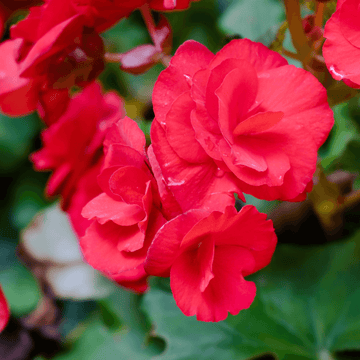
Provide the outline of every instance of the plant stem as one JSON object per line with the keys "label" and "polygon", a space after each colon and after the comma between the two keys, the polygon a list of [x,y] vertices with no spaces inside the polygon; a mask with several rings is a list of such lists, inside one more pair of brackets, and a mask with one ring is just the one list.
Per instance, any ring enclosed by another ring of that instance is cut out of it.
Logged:
{"label": "plant stem", "polygon": [[121,62],[121,54],[115,53],[110,53],[108,52],[104,54],[104,58],[106,62],[111,63],[117,63]]}
{"label": "plant stem", "polygon": [[285,0],[286,16],[289,27],[290,33],[292,38],[292,42],[294,46],[297,51],[299,58],[302,62],[304,67],[309,62],[311,55],[311,49],[308,43],[308,40],[305,34],[302,23],[301,16],[299,0]]}
{"label": "plant stem", "polygon": [[323,24],[323,17],[324,13],[325,3],[317,2],[316,5],[316,11],[315,16],[314,25],[321,28]]}
{"label": "plant stem", "polygon": [[161,62],[166,68],[169,67],[171,58],[173,57],[169,55],[162,54],[161,58]]}
{"label": "plant stem", "polygon": [[159,46],[158,45],[156,41],[156,28],[155,23],[149,6],[147,3],[140,7],[140,9],[141,13],[149,33],[153,42],[155,46]]}
{"label": "plant stem", "polygon": [[287,49],[284,48],[281,50],[284,55],[290,58],[297,60],[299,60],[298,55],[294,53],[287,50]]}

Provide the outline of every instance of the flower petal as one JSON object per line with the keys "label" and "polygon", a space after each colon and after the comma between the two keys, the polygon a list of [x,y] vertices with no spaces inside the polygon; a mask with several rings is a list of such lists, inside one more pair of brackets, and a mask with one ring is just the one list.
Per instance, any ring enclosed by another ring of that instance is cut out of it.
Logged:
{"label": "flower petal", "polygon": [[151,135],[154,152],[163,173],[165,183],[173,194],[175,198],[184,212],[191,209],[198,208],[211,209],[215,208],[220,209],[234,202],[234,198],[232,196],[232,192],[238,191],[238,187],[234,185],[233,181],[236,181],[231,174],[220,170],[217,166],[210,158],[208,162],[197,165],[189,163],[181,159],[172,149],[165,136],[164,130],[155,120],[152,124]]}
{"label": "flower petal", "polygon": [[191,111],[195,108],[195,104],[191,98],[189,92],[185,92],[175,100],[166,116],[166,127],[165,127],[167,139],[176,153],[183,159],[189,162],[194,163],[202,162],[207,160],[208,156],[196,139],[194,130],[191,125],[190,116]]}
{"label": "flower petal", "polygon": [[125,226],[130,226],[136,224],[140,221],[145,217],[145,213],[141,207],[135,204],[129,204],[113,199],[106,194],[102,193],[92,200],[83,208],[82,212],[82,216],[88,219],[92,219],[96,218],[99,223],[103,224],[110,220],[118,225]]}
{"label": "flower petal", "polygon": [[172,267],[170,273],[170,283],[174,298],[178,306],[186,316],[196,315],[197,319],[203,321],[220,321],[225,319],[230,311],[234,316],[241,310],[249,307],[254,300],[256,289],[254,283],[245,281],[242,275],[243,271],[254,267],[254,259],[249,251],[243,248],[232,246],[222,246],[216,248],[213,263],[213,270],[214,278],[210,280],[205,290],[201,292],[199,284],[201,283],[201,272],[196,261],[196,251],[192,251],[186,252],[177,258]]}
{"label": "flower petal", "polygon": [[248,39],[243,39],[239,40],[233,40],[223,47],[215,56],[211,62],[210,69],[214,68],[220,64],[225,60],[231,58],[242,59],[250,62],[257,72],[275,68],[283,66],[288,64],[285,58],[276,52],[272,51],[262,44],[254,42]]}
{"label": "flower petal", "polygon": [[152,243],[149,248],[146,260],[144,266],[147,273],[151,275],[160,276],[169,276],[169,270],[172,264],[178,255],[181,242],[184,237],[197,222],[209,214],[204,210],[191,210],[169,221],[163,226],[160,229],[157,233]]}

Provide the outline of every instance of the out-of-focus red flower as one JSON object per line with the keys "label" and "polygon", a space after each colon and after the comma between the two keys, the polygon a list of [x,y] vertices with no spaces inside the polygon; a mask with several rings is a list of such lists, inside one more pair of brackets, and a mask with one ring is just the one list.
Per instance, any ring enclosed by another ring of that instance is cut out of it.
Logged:
{"label": "out-of-focus red flower", "polygon": [[166,183],[184,210],[198,207],[199,199],[210,199],[213,195],[226,192],[236,192],[241,196],[243,192],[268,200],[278,199],[296,201],[303,200],[310,189],[317,159],[317,151],[328,135],[334,121],[332,112],[327,102],[326,89],[308,72],[287,64],[284,58],[260,44],[245,39],[232,41],[215,55],[202,45],[194,41],[186,41],[175,53],[168,68],[161,73],[154,87],[153,98],[155,117],[151,131],[153,149]]}
{"label": "out-of-focus red flower", "polygon": [[81,215],[82,210],[85,205],[94,198],[99,195],[102,191],[97,181],[97,176],[99,175],[102,168],[104,157],[102,156],[98,159],[97,163],[90,167],[79,179],[76,185],[73,190],[71,198],[67,205],[66,211],[70,219],[71,224],[79,239],[85,235],[86,229],[90,226],[92,221],[85,218]]}
{"label": "out-of-focus red flower", "polygon": [[324,44],[323,49],[323,54],[327,66],[334,79],[338,80],[342,80],[349,86],[355,88],[360,88],[360,25],[359,21],[360,13],[360,8],[359,1],[355,0],[343,0],[337,2],[337,9],[325,25],[324,37],[327,39]]}
{"label": "out-of-focus red flower", "polygon": [[35,110],[38,103],[38,93],[40,89],[40,83],[27,78],[20,77],[19,65],[16,59],[23,41],[19,39],[16,40],[10,40],[0,44],[0,107],[3,112],[11,116],[23,115]]}
{"label": "out-of-focus red flower", "polygon": [[176,303],[185,315],[189,316],[196,315],[198,320],[207,321],[220,321],[225,319],[229,312],[235,316],[240,310],[248,308],[254,300],[256,289],[254,282],[245,281],[244,277],[255,272],[268,265],[274,252],[277,240],[271,221],[266,221],[266,215],[259,213],[254,206],[245,206],[238,214],[233,206],[228,206],[224,213],[218,212],[209,213],[202,210],[192,210],[175,218],[164,225],[159,231],[150,247],[144,269],[151,275],[164,276],[170,276],[170,284]]}
{"label": "out-of-focus red flower", "polygon": [[302,21],[303,27],[306,35],[312,43],[313,43],[321,39],[322,39],[323,34],[323,30],[320,26],[315,26],[315,16],[313,15],[307,15]]}
{"label": "out-of-focus red flower", "polygon": [[102,95],[100,85],[96,83],[92,83],[70,100],[66,110],[57,121],[41,133],[44,147],[30,156],[37,170],[52,170],[53,174],[48,182],[46,191],[49,196],[61,194],[63,199],[63,209],[67,208],[79,182],[91,167],[96,165],[103,153],[102,144],[107,130],[112,124],[125,115],[122,99],[113,92]]}
{"label": "out-of-focus red flower", "polygon": [[5,328],[9,320],[10,316],[10,311],[4,294],[0,286],[0,333]]}
{"label": "out-of-focus red flower", "polygon": [[103,42],[98,33],[106,29],[124,16],[129,15],[132,10],[143,3],[143,1],[119,1],[61,0],[48,0],[41,6],[31,8],[29,16],[11,28],[11,40],[0,46],[0,105],[3,111],[10,115],[20,115],[36,110],[39,101],[43,103],[43,97],[48,97],[47,92],[52,92],[56,89],[67,89],[74,85],[85,86],[97,77],[104,67],[104,49]]}
{"label": "out-of-focus red flower", "polygon": [[145,291],[147,275],[143,268],[147,250],[156,232],[166,221],[161,212],[160,197],[155,180],[149,169],[149,165],[145,151],[145,136],[134,121],[125,117],[112,126],[108,133],[104,142],[105,152],[104,166],[98,178],[99,184],[103,192],[88,203],[83,209],[82,214],[86,219],[94,219],[80,243],[85,259],[95,268],[101,271],[121,284],[137,291]]}

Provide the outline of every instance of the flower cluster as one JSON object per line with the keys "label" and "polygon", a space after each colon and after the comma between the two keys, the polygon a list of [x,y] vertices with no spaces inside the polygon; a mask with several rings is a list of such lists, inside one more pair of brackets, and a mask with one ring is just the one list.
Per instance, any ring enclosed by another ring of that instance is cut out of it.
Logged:
{"label": "flower cluster", "polygon": [[[147,23],[155,46],[147,45],[117,56],[106,55],[101,33],[139,7],[147,15],[150,8],[161,11],[186,9],[191,0],[94,0],[47,0],[40,6],[31,8],[29,16],[11,28],[11,39],[0,45],[0,104],[5,114],[18,115],[37,110],[47,126],[42,134],[43,148],[31,155],[35,169],[53,171],[45,192],[50,196],[61,195],[63,210],[67,212],[78,237],[83,256],[89,264],[120,285],[138,292],[147,291],[149,275],[170,277],[170,285],[177,304],[186,316],[195,315],[201,321],[219,321],[250,306],[256,294],[255,284],[244,279],[270,263],[277,241],[272,222],[250,205],[236,211],[234,193],[245,202],[244,193],[266,200],[302,201],[312,187],[312,179],[316,166],[318,149],[323,144],[333,125],[333,115],[327,101],[326,90],[311,73],[288,64],[285,58],[261,44],[245,39],[231,41],[215,55],[200,43],[190,40],[181,45],[168,63],[163,59],[169,54],[170,34],[169,25],[163,17],[157,26]],[[152,99],[155,117],[151,127],[151,145],[147,147],[145,137],[135,121],[125,116],[124,101],[114,92],[103,92],[96,78],[103,69],[105,58],[120,60],[122,69],[135,73],[142,72],[160,60],[169,66],[160,74],[154,86]],[[146,49],[151,49],[151,56],[140,59]],[[321,32],[313,35],[316,41],[322,36]]]}

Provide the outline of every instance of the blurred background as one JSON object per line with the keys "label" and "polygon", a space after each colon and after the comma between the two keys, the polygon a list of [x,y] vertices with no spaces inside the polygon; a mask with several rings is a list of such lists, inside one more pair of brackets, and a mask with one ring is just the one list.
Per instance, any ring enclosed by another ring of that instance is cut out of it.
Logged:
{"label": "blurred background", "polygon": [[[258,295],[250,309],[217,324],[202,323],[183,315],[176,306],[171,294],[168,279],[151,279],[151,291],[144,295],[137,295],[116,286],[83,262],[76,240],[66,216],[58,207],[57,200],[44,198],[44,189],[50,173],[34,171],[28,158],[31,153],[41,148],[40,133],[44,126],[36,114],[18,118],[10,118],[0,114],[0,171],[1,177],[0,198],[0,280],[11,309],[11,320],[0,338],[0,360],[30,359],[83,360],[153,359],[279,359],[290,360],[311,359],[322,360],[360,359],[360,198],[359,194],[360,124],[359,96],[355,94],[348,102],[334,106],[335,125],[327,141],[320,150],[314,189],[304,203],[266,202],[247,196],[247,203],[253,204],[273,220],[280,241],[271,265],[251,278],[257,283]],[[202,0],[192,3],[190,10],[165,14],[173,29],[173,52],[187,39],[194,39],[216,52],[232,39],[246,37],[277,50],[294,51],[286,24],[284,6],[280,0]],[[122,72],[117,64],[108,64],[99,78],[106,90],[114,89],[125,98],[127,115],[137,121],[149,140],[149,131],[153,115],[151,100],[152,87],[163,67],[160,63],[145,74],[136,76]],[[151,42],[139,10],[135,12],[102,35],[108,52],[124,52],[134,47]],[[2,42],[9,37],[9,27],[28,14],[3,0],[0,4],[0,10],[5,20]],[[315,5],[313,1],[302,1],[303,15],[311,14]],[[336,1],[327,3],[328,18],[335,7]],[[296,60],[288,59],[294,66],[302,66]],[[346,203],[336,211],[332,211],[334,207]],[[244,205],[237,200],[238,209]]]}

